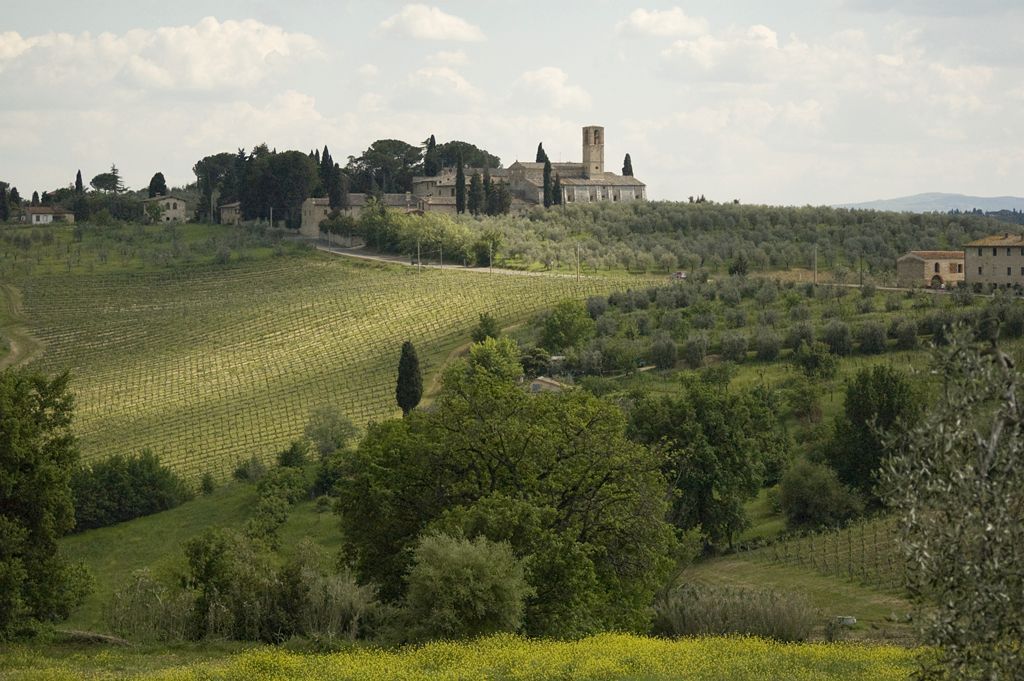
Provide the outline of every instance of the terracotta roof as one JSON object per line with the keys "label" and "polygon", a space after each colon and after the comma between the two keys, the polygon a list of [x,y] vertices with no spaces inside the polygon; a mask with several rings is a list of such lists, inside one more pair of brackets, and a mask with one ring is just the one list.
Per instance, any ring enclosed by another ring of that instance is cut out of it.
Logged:
{"label": "terracotta roof", "polygon": [[604,177],[586,179],[584,178],[561,178],[561,184],[564,186],[646,186],[643,182],[631,176],[620,176],[609,173],[605,173]]}
{"label": "terracotta roof", "polygon": [[32,206],[25,208],[26,215],[41,214],[64,215],[71,214],[71,211],[60,208],[56,208],[49,206],[37,206],[33,207]]}
{"label": "terracotta roof", "polygon": [[1008,232],[1001,235],[994,235],[982,238],[966,244],[967,247],[990,246],[1019,246],[1024,245],[1024,236],[1017,234]]}
{"label": "terracotta roof", "polygon": [[186,203],[185,199],[179,196],[171,194],[165,195],[160,195],[143,199],[142,202],[144,203],[163,200],[170,199],[175,199],[180,201]]}
{"label": "terracotta roof", "polygon": [[965,256],[963,251],[910,251],[898,260],[914,257],[920,259],[935,259],[958,260],[963,260]]}

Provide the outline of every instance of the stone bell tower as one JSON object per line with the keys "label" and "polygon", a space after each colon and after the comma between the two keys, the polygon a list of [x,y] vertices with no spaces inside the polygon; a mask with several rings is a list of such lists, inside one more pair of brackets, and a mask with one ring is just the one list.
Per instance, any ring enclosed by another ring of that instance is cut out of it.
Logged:
{"label": "stone bell tower", "polygon": [[584,176],[588,179],[602,176],[604,172],[604,128],[600,126],[588,126],[583,128],[582,160]]}

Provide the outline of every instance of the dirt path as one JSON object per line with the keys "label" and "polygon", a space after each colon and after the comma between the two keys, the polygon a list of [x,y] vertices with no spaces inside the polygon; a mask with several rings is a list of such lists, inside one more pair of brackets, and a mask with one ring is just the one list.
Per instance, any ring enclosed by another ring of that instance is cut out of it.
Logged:
{"label": "dirt path", "polygon": [[42,346],[40,342],[29,334],[26,324],[26,320],[22,311],[22,299],[20,291],[10,284],[1,284],[0,289],[3,296],[2,321],[0,325],[0,333],[9,346],[9,351],[4,357],[0,358],[0,369],[19,365],[27,363],[42,351]]}

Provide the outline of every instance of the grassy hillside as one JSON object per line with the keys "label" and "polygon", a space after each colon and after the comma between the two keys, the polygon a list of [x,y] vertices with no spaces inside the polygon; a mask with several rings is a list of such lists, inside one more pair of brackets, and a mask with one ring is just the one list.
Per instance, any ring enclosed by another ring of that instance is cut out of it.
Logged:
{"label": "grassy hillside", "polygon": [[179,471],[194,478],[207,471],[224,480],[238,461],[255,455],[266,459],[300,433],[312,408],[326,404],[338,406],[358,424],[397,414],[393,393],[400,344],[408,338],[415,342],[426,377],[440,366],[451,350],[465,342],[479,312],[489,311],[505,324],[519,321],[565,298],[579,298],[623,286],[618,280],[526,277],[447,270],[415,270],[290,249],[275,257],[258,252],[243,261],[163,267],[141,260],[103,271],[62,270],[45,257],[51,247],[39,245],[39,265],[16,274],[8,291],[19,295],[28,331],[43,347],[34,364],[48,371],[71,370],[78,403],[76,424],[85,459],[150,448]]}
{"label": "grassy hillside", "polygon": [[617,634],[605,634],[577,641],[528,640],[506,635],[460,643],[442,642],[396,651],[361,649],[325,655],[296,655],[280,649],[258,648],[210,661],[208,651],[127,650],[95,652],[83,650],[67,655],[67,649],[51,655],[37,649],[12,648],[6,656],[0,656],[0,673],[12,679],[63,679],[96,677],[179,680],[206,679],[296,679],[373,680],[482,679],[527,681],[553,679],[596,680],[743,680],[784,679],[795,681],[895,681],[909,678],[919,652],[893,647],[832,644],[778,644],[755,639],[733,638],[708,638],[671,641]]}

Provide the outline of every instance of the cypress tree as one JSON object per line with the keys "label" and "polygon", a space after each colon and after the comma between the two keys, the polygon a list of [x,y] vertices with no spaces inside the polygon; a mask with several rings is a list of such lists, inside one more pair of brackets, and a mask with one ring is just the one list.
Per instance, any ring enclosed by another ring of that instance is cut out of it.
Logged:
{"label": "cypress tree", "polygon": [[10,209],[8,201],[8,195],[6,186],[0,183],[0,221],[8,221],[10,214]]}
{"label": "cypress tree", "polygon": [[433,177],[437,175],[440,169],[436,149],[436,141],[433,133],[426,142],[426,150],[424,156],[424,172],[426,176]]}
{"label": "cypress tree", "polygon": [[20,207],[21,203],[21,198],[17,188],[12,186],[10,190],[9,196],[10,204],[15,207]]}
{"label": "cypress tree", "polygon": [[407,340],[402,345],[398,371],[398,375],[396,391],[396,398],[398,405],[403,410],[403,416],[408,415],[420,402],[423,390],[422,377],[416,352],[412,342]]}
{"label": "cypress tree", "polygon": [[544,149],[543,148],[543,144],[539,142],[536,155],[536,163],[545,163],[549,161],[549,159]]}
{"label": "cypress tree", "polygon": [[552,205],[552,168],[549,160],[544,160],[543,179],[543,204],[546,209]]}
{"label": "cypress tree", "polygon": [[80,194],[84,192],[84,186],[82,177],[80,169],[76,173],[75,188],[75,193]]}
{"label": "cypress tree", "polygon": [[39,206],[40,201],[39,199],[39,195],[38,191],[33,191],[31,199],[31,207],[35,207]]}
{"label": "cypress tree", "polygon": [[479,172],[474,172],[470,179],[468,199],[468,210],[473,215],[478,215],[486,205],[481,178]]}
{"label": "cypress tree", "polygon": [[622,170],[622,176],[633,176],[633,170],[631,161],[630,154],[626,153]]}
{"label": "cypress tree", "polygon": [[554,205],[562,205],[562,186],[559,174],[556,174],[553,185],[553,192],[552,201]]}
{"label": "cypress tree", "polygon": [[461,153],[457,156],[456,188],[456,209],[459,214],[464,213],[466,209],[466,185],[463,161]]}
{"label": "cypress tree", "polygon": [[485,167],[482,183],[483,197],[484,201],[481,209],[489,214],[490,198],[493,191],[493,182],[489,172],[489,168]]}
{"label": "cypress tree", "polygon": [[168,194],[168,188],[164,176],[161,172],[157,172],[151,179],[148,189],[148,194],[149,198],[166,195]]}
{"label": "cypress tree", "polygon": [[329,199],[331,209],[347,209],[349,205],[348,178],[337,163],[334,163],[327,186],[327,192]]}

